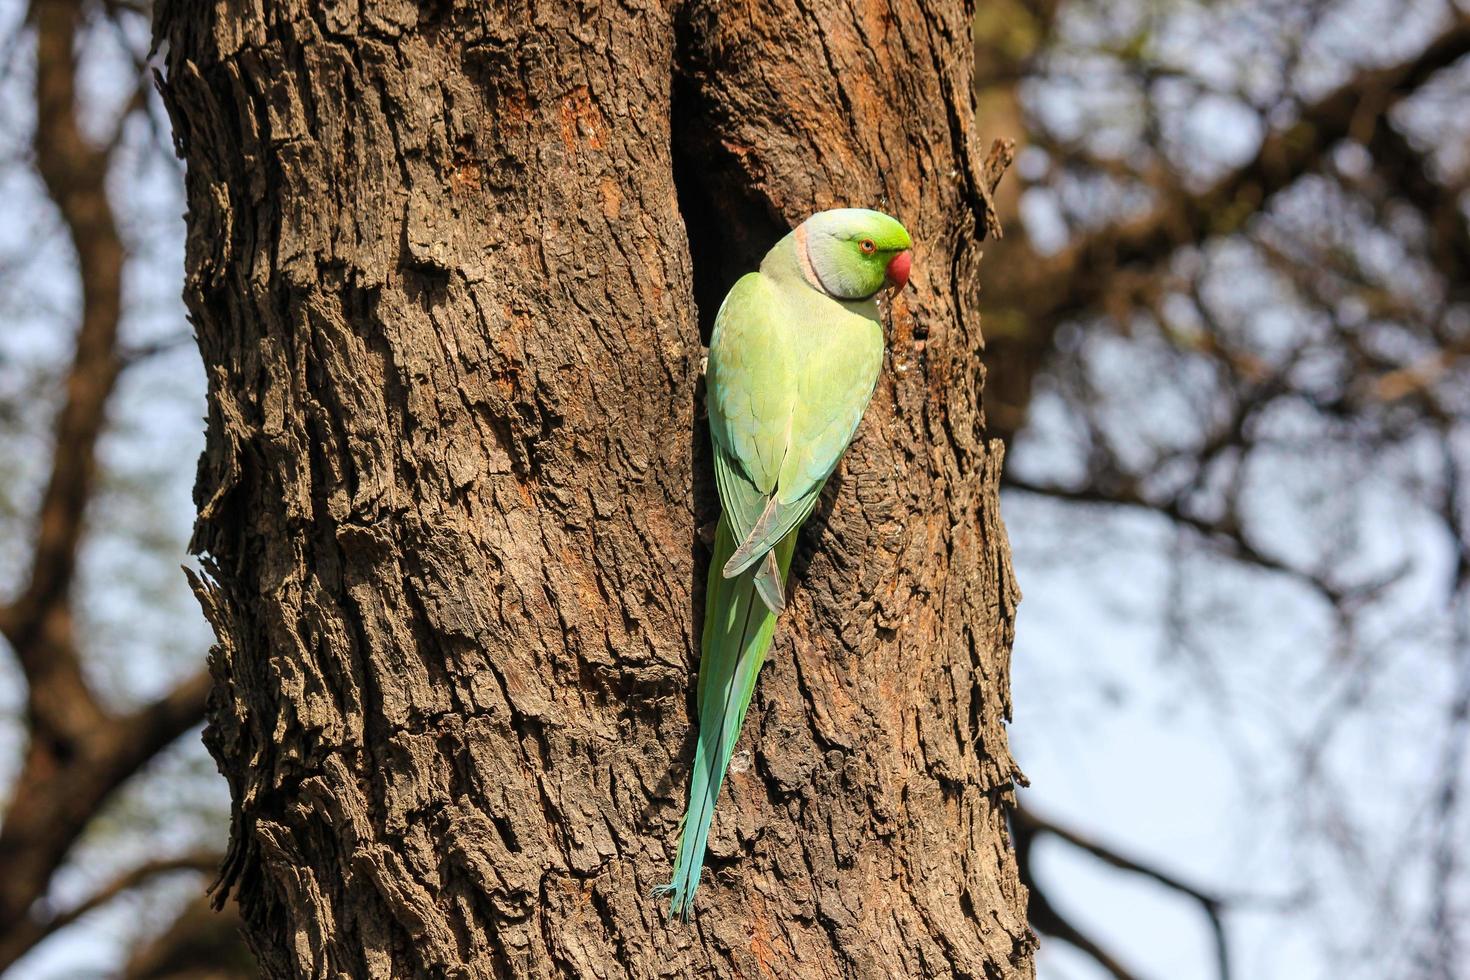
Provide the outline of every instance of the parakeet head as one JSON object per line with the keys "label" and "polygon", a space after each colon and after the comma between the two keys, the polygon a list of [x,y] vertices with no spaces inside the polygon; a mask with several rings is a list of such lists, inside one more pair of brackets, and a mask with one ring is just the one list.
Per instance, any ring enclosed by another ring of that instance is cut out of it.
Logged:
{"label": "parakeet head", "polygon": [[869,299],[887,286],[902,288],[908,281],[912,240],[903,226],[894,218],[873,210],[849,208],[824,211],[811,216],[796,229],[795,235],[798,258],[808,282],[832,297],[845,300]]}

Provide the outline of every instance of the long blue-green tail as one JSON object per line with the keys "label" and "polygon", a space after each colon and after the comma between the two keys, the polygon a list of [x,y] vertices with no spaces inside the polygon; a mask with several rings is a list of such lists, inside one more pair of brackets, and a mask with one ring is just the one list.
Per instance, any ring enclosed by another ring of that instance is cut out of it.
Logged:
{"label": "long blue-green tail", "polygon": [[[728,521],[721,516],[709,576],[698,683],[698,714],[699,734],[689,793],[672,882],[656,890],[656,894],[670,896],[670,914],[687,920],[699,881],[713,812],[759,673],[772,639],[776,618],[757,593],[755,582],[759,564],[728,580],[720,573],[736,548]],[[796,535],[795,529],[774,549],[783,582],[788,571]]]}

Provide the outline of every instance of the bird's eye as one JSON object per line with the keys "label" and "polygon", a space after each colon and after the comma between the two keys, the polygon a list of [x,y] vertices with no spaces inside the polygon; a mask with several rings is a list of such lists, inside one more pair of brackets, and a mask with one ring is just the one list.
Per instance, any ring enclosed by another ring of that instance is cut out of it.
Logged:
{"label": "bird's eye", "polygon": [[865,254],[873,254],[876,250],[876,246],[873,240],[869,239],[863,239],[860,243],[860,249]]}

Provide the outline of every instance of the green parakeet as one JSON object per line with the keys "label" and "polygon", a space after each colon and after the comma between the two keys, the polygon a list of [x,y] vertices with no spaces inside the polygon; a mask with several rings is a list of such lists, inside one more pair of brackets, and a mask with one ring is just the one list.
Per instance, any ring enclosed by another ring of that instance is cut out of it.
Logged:
{"label": "green parakeet", "polygon": [[785,609],[785,580],[799,529],[854,435],[880,374],[884,345],[876,298],[884,288],[904,286],[909,276],[911,238],[899,221],[869,209],[838,209],[813,215],[769,250],[758,271],[744,276],[730,290],[717,315],[708,357],[707,400],[717,488],[722,507],[709,577],[698,686],[699,737],[672,883],[656,891],[671,898],[670,914],[687,918],[699,882],[713,810],[779,614]]}

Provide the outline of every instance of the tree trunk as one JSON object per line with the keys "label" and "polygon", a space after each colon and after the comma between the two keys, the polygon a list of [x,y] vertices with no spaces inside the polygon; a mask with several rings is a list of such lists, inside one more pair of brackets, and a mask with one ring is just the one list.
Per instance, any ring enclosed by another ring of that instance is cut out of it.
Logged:
{"label": "tree trunk", "polygon": [[[236,810],[225,875],[267,976],[1027,978],[1033,947],[1005,822],[1016,770],[1004,736],[1015,590],[997,504],[1000,450],[981,436],[977,248],[1002,159],[983,163],[973,146],[968,11],[952,0],[577,4],[219,0],[159,7],[159,42],[167,42],[165,91],[188,172],[187,298],[210,379],[207,450],[199,468],[196,548],[209,574],[198,590],[218,633],[209,743],[231,785]],[[890,364],[855,444],[801,543],[793,590],[714,824],[707,882],[690,925],[666,924],[649,889],[668,879],[694,745],[693,691],[707,551],[696,529],[716,515],[700,390],[701,337],[724,289],[793,223],[815,209],[849,203],[883,207],[903,219],[918,240],[912,289],[892,303]]]}

